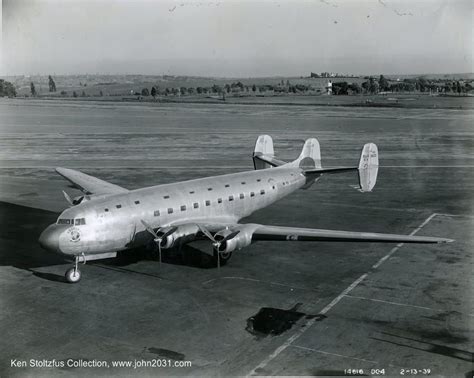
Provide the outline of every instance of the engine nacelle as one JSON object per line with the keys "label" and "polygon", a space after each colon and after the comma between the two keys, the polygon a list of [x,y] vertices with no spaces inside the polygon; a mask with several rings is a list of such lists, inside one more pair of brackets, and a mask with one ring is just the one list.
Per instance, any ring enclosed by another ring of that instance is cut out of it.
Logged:
{"label": "engine nacelle", "polygon": [[220,231],[215,234],[214,237],[217,241],[220,241],[235,231],[239,231],[239,233],[234,237],[221,243],[219,247],[219,253],[227,253],[231,252],[235,250],[239,250],[250,245],[252,241],[252,236],[255,229],[252,225],[240,225],[231,229],[233,230],[225,229]]}
{"label": "engine nacelle", "polygon": [[[187,224],[185,225],[177,226],[177,228],[174,232],[162,239],[161,244],[161,248],[166,249],[171,248],[179,242],[184,242],[188,241],[193,240],[195,236],[199,231],[198,225],[192,224]],[[172,227],[161,228],[158,236],[166,234]]]}

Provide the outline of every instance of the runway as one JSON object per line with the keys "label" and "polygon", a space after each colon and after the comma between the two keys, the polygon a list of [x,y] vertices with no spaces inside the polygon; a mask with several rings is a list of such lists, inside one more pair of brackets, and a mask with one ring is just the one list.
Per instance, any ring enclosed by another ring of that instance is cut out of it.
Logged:
{"label": "runway", "polygon": [[[473,135],[470,110],[457,111],[385,109],[355,109],[292,109],[250,106],[174,105],[159,107],[87,104],[61,107],[38,102],[27,105],[1,99],[0,206],[3,225],[0,232],[0,321],[3,336],[0,340],[0,376],[45,376],[78,375],[126,376],[130,374],[192,376],[261,375],[349,375],[345,369],[363,369],[364,375],[400,375],[402,369],[430,369],[430,375],[462,376],[472,369],[473,344],[472,259]],[[293,243],[259,242],[236,254],[222,270],[202,264],[200,246],[165,252],[161,270],[155,256],[145,251],[133,251],[115,260],[100,261],[83,266],[83,279],[77,286],[64,283],[63,274],[70,264],[60,256],[49,254],[36,245],[39,234],[66,206],[60,190],[75,191],[51,170],[56,166],[75,168],[129,188],[252,169],[250,156],[257,134],[271,133],[278,157],[289,159],[298,156],[304,138],[317,137],[321,143],[324,166],[340,166],[358,161],[361,146],[370,140],[378,144],[382,166],[374,193],[362,194],[353,188],[358,178],[353,174],[324,177],[309,190],[301,191],[250,217],[246,222],[346,230],[402,233],[453,238],[455,243],[437,246],[342,243]],[[10,366],[12,360],[105,360],[109,368],[39,368]],[[187,367],[112,367],[112,361],[154,360],[191,361]],[[283,332],[262,332],[257,320],[269,312],[277,315],[275,327]]]}

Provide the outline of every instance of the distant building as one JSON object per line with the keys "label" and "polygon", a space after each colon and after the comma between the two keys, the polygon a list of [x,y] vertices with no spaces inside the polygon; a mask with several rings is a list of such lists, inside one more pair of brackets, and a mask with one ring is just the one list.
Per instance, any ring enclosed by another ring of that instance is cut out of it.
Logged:
{"label": "distant building", "polygon": [[333,81],[329,80],[326,87],[327,93],[327,95],[332,95],[332,82]]}

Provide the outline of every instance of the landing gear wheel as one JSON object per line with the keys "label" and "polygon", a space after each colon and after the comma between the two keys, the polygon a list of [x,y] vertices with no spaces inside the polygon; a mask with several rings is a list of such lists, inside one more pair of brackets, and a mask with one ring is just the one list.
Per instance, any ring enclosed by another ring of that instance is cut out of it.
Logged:
{"label": "landing gear wheel", "polygon": [[65,276],[67,282],[70,283],[76,283],[80,281],[81,277],[81,272],[80,270],[73,267],[66,271]]}
{"label": "landing gear wheel", "polygon": [[[220,265],[223,266],[227,264],[227,263],[230,259],[232,255],[232,252],[228,252],[222,253],[221,251],[220,256]],[[213,254],[214,260],[217,264],[217,252],[214,248]]]}

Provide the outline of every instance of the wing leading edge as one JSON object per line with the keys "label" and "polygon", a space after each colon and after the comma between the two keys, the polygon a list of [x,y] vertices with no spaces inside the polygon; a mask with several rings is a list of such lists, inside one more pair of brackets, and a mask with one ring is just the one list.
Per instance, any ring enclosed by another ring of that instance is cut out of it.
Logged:
{"label": "wing leading edge", "polygon": [[409,235],[375,233],[361,232],[339,231],[319,229],[298,228],[277,226],[255,225],[256,226],[251,239],[257,241],[262,240],[297,241],[320,241],[343,242],[372,242],[395,243],[423,243],[427,244],[436,243],[445,243],[452,242],[452,239],[441,238]]}
{"label": "wing leading edge", "polygon": [[119,186],[97,178],[72,169],[58,167],[54,170],[59,174],[70,182],[85,194],[88,195],[108,195],[128,192],[128,190],[124,188]]}

